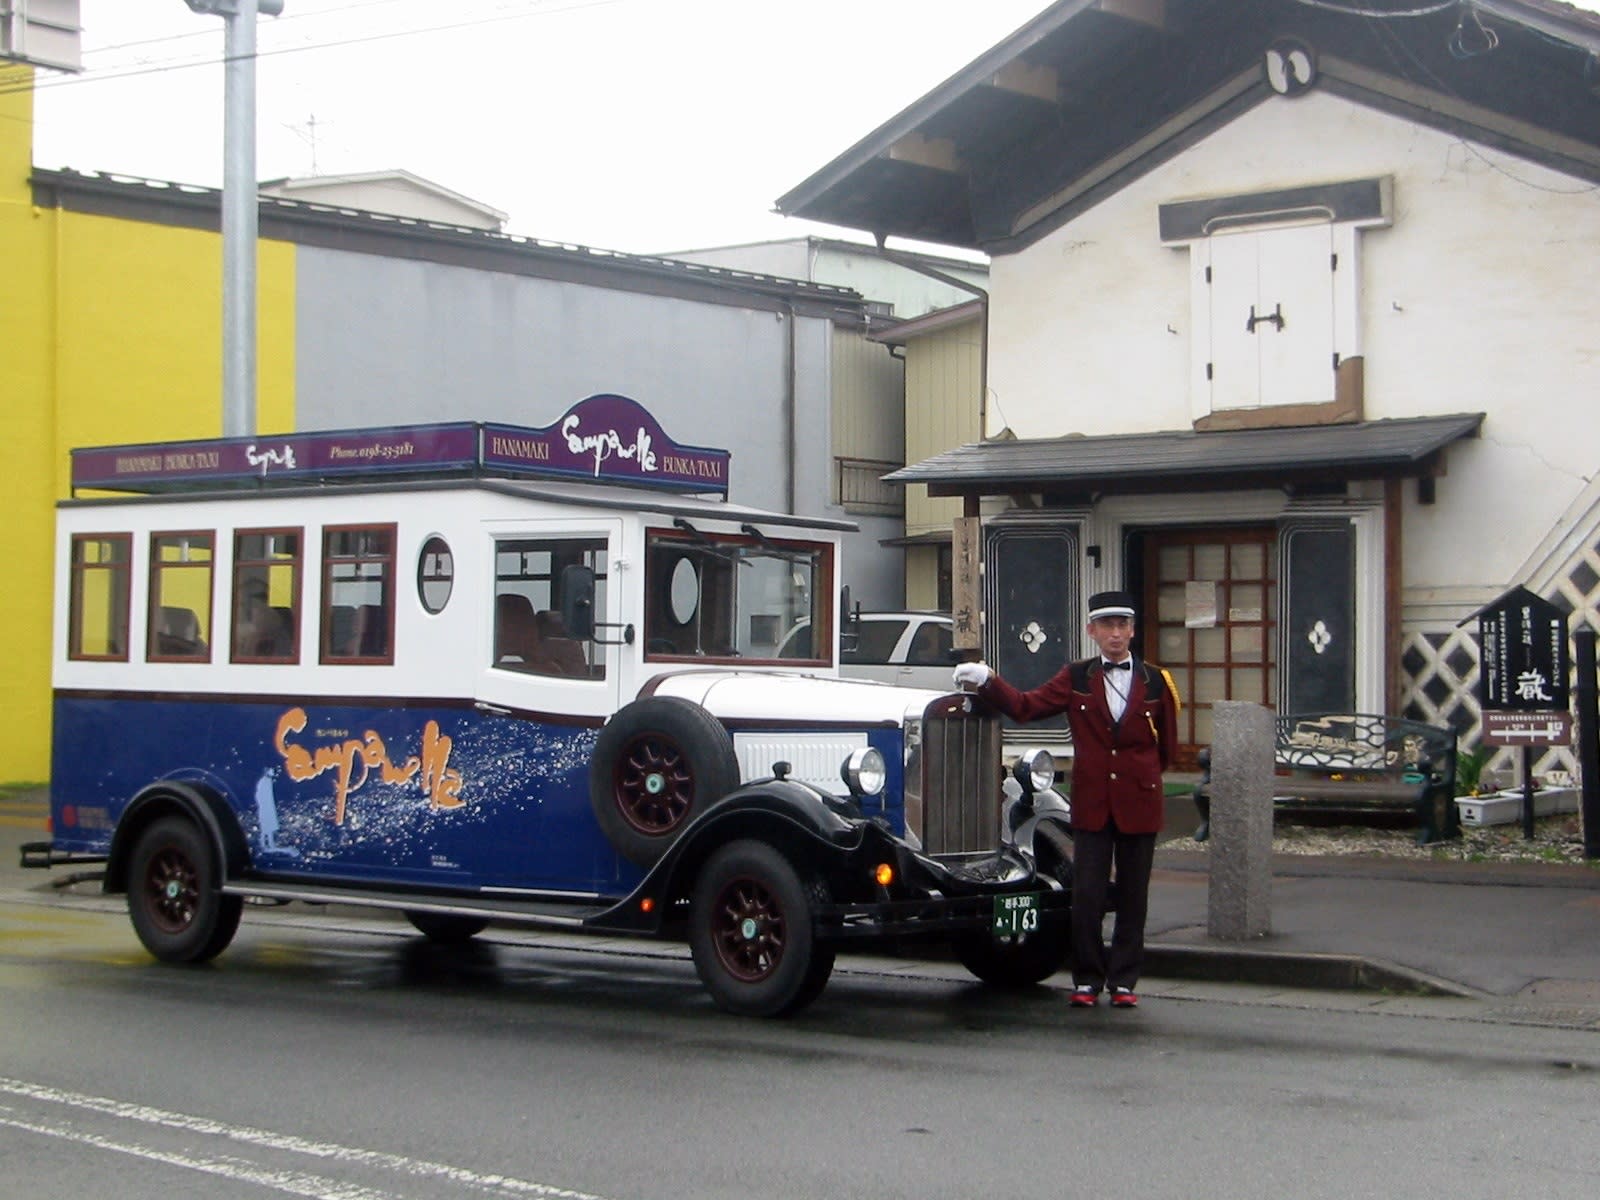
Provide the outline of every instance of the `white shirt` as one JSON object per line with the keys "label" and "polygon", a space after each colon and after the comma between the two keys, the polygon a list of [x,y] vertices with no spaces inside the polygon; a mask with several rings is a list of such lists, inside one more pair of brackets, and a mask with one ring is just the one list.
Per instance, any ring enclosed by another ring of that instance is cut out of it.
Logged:
{"label": "white shirt", "polygon": [[1113,722],[1120,721],[1126,709],[1133,676],[1132,661],[1131,657],[1125,661],[1130,664],[1129,669],[1104,669],[1111,660],[1102,657],[1102,671],[1106,698]]}

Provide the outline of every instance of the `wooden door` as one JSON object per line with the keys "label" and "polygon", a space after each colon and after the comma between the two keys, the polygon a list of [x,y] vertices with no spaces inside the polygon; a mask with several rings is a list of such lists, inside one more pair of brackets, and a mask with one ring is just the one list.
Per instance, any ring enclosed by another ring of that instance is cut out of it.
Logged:
{"label": "wooden door", "polygon": [[1276,708],[1277,682],[1277,533],[1271,525],[1165,531],[1146,534],[1141,639],[1150,660],[1170,670],[1182,701],[1176,768],[1194,769],[1196,751],[1212,742],[1212,708],[1217,700],[1244,700]]}

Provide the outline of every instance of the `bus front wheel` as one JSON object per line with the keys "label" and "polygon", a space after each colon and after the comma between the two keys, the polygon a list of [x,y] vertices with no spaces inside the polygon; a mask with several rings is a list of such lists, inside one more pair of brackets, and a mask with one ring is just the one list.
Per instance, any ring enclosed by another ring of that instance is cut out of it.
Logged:
{"label": "bus front wheel", "polygon": [[834,949],[817,941],[815,930],[816,909],[825,894],[820,882],[804,878],[781,852],[761,841],[738,841],[723,847],[709,858],[694,886],[690,909],[690,945],[697,973],[719,1007],[728,1012],[748,1016],[787,1016],[806,1006],[821,993],[833,968]]}

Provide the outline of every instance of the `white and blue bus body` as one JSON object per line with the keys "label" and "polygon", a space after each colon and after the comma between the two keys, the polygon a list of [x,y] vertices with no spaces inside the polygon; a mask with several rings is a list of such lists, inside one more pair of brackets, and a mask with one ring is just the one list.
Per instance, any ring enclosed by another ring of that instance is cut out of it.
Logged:
{"label": "white and blue bus body", "polygon": [[[962,698],[838,678],[837,558],[845,523],[749,510],[725,501],[726,455],[672,443],[643,409],[620,397],[592,397],[543,430],[464,424],[92,450],[74,456],[75,497],[58,510],[51,840],[24,851],[30,866],[104,861],[107,890],[127,891],[136,930],[157,956],[192,962],[226,946],[243,896],[364,902],[402,909],[430,936],[466,936],[493,920],[687,934],[713,997],[734,1011],[787,1012],[820,992],[834,943],[933,932],[988,949],[994,897],[1024,895],[1052,927],[1066,899],[1066,864],[1000,841],[999,723]],[[754,875],[787,925],[787,966],[773,959],[775,938],[714,927],[699,893]],[[1030,928],[1005,932],[1047,958],[1058,945]],[[785,637],[800,621],[825,632],[810,646]]]}

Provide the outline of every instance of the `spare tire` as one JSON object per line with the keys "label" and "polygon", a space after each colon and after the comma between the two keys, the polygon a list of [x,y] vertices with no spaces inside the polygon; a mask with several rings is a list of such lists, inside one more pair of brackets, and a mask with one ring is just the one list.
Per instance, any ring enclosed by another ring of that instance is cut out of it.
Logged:
{"label": "spare tire", "polygon": [[594,814],[603,832],[622,856],[641,866],[654,865],[690,820],[739,785],[740,774],[731,736],[721,723],[702,707],[679,697],[653,696],[630,703],[618,712],[600,732],[590,769],[589,790]]}

